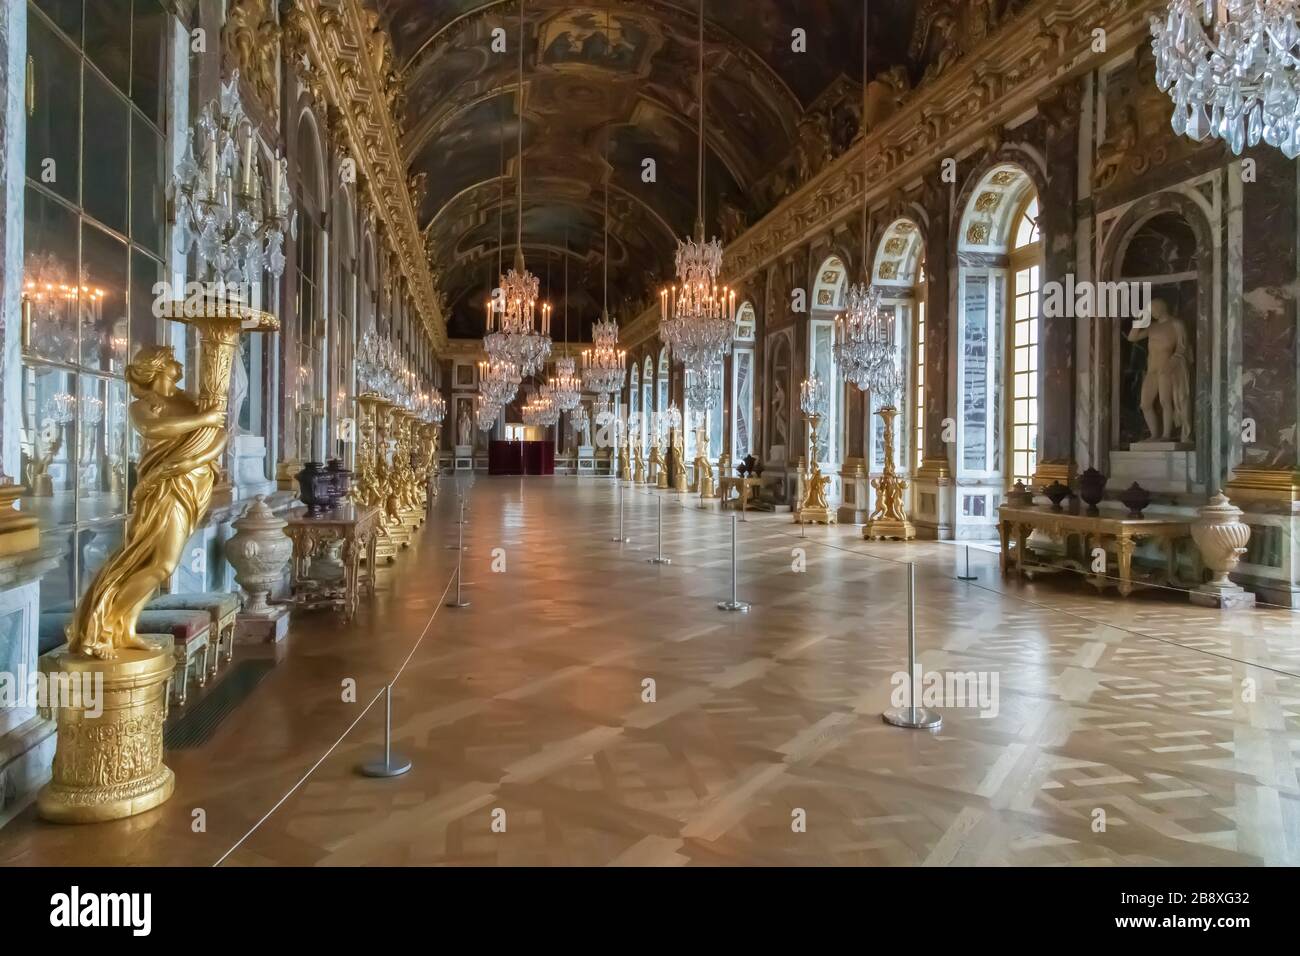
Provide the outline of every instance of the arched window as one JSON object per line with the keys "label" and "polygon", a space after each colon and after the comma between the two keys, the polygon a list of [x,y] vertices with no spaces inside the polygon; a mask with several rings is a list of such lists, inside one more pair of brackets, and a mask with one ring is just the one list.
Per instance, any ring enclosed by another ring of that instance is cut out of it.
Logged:
{"label": "arched window", "polygon": [[1008,321],[1008,378],[1010,382],[1009,433],[1010,473],[1007,478],[1010,483],[1020,480],[1030,486],[1037,466],[1039,414],[1038,367],[1039,363],[1039,330],[1041,283],[1041,233],[1038,221],[1039,203],[1036,195],[1031,195],[1023,205],[1017,219],[1014,246],[1010,259],[1013,293]]}
{"label": "arched window", "polygon": [[913,451],[914,470],[920,466],[924,459],[925,417],[925,356],[927,301],[928,287],[925,268],[923,262],[918,266],[916,280],[913,287],[915,307],[913,362],[914,431],[915,441]]}
{"label": "arched window", "polygon": [[967,485],[958,502],[959,517],[992,529],[1000,493],[1018,479],[1030,484],[1037,467],[1039,410],[1038,357],[1042,257],[1039,200],[1032,180],[1022,167],[1005,163],[986,172],[971,192],[960,227],[958,250],[963,262],[959,280],[958,395],[959,404],[957,469],[959,481]]}
{"label": "arched window", "polygon": [[296,409],[296,456],[301,459],[317,458],[322,450],[325,395],[324,355],[325,322],[322,301],[325,282],[322,266],[324,255],[322,160],[319,135],[309,113],[304,113],[299,125],[297,148],[298,171],[297,192],[299,219],[297,246],[297,292],[295,305],[297,354],[290,357],[290,366],[287,371]]}
{"label": "arched window", "polygon": [[847,270],[839,256],[830,256],[819,266],[814,287],[813,308],[809,323],[808,360],[807,377],[818,376],[826,390],[826,411],[822,419],[817,438],[819,455],[822,463],[834,465],[841,457],[842,386],[833,357],[835,317],[842,308],[848,284]]}
{"label": "arched window", "polygon": [[[907,438],[923,421],[924,376],[923,372],[925,300],[925,282],[923,264],[924,243],[920,227],[911,218],[899,218],[883,232],[873,267],[872,284],[881,293],[881,310],[894,318],[893,332],[897,364],[905,376],[901,395],[893,396],[900,414],[895,430],[895,457],[900,466],[916,468],[920,463],[921,434],[917,433],[915,447]],[[869,460],[875,470],[884,466],[884,424],[878,413],[883,405],[882,397],[872,395],[871,400],[871,446]]]}

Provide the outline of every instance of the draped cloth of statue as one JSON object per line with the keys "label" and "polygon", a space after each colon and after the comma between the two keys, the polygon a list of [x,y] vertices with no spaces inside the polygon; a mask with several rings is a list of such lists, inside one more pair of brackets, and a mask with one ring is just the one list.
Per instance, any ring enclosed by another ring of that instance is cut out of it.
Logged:
{"label": "draped cloth of statue", "polygon": [[227,440],[224,406],[202,410],[198,399],[175,386],[183,372],[170,346],[144,347],[126,369],[126,378],[136,399],[130,407],[131,421],[145,442],[123,546],[101,566],[67,630],[70,651],[104,659],[116,658],[118,649],[150,647],[136,638],[136,621],[145,604],[177,566],[186,542],[210,503],[219,460]]}

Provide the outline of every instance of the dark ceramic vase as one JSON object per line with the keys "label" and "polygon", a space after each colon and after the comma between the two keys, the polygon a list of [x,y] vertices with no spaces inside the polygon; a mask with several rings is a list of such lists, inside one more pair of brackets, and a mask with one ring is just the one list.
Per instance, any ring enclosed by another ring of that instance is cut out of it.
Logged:
{"label": "dark ceramic vase", "polygon": [[1062,511],[1062,503],[1073,494],[1069,487],[1055,480],[1052,484],[1043,488],[1043,493],[1051,502],[1053,511]]}
{"label": "dark ceramic vase", "polygon": [[1135,482],[1119,496],[1119,500],[1128,508],[1128,518],[1133,519],[1141,519],[1145,508],[1151,503],[1151,493]]}
{"label": "dark ceramic vase", "polygon": [[301,471],[295,476],[299,487],[299,497],[307,507],[310,514],[319,514],[329,511],[334,506],[333,489],[334,480],[319,462],[312,461],[306,463]]}
{"label": "dark ceramic vase", "polygon": [[761,475],[761,470],[758,469],[758,463],[756,458],[752,454],[746,456],[744,460],[745,472],[747,476],[754,477]]}
{"label": "dark ceramic vase", "polygon": [[326,472],[332,484],[332,492],[331,496],[334,504],[346,498],[350,492],[351,486],[352,472],[344,467],[341,459],[333,458],[329,460]]}
{"label": "dark ceramic vase", "polygon": [[1098,506],[1104,497],[1107,481],[1107,477],[1095,469],[1090,467],[1084,471],[1079,480],[1079,496],[1087,505],[1087,515],[1095,517],[1100,514]]}

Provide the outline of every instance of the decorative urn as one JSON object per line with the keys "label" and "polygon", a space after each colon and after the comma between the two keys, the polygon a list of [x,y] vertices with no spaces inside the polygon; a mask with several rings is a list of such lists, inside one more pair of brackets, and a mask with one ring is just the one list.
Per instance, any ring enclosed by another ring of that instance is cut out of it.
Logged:
{"label": "decorative urn", "polygon": [[1012,490],[1008,492],[1006,498],[1008,504],[1019,507],[1025,507],[1033,505],[1033,494],[1027,487],[1023,480],[1017,480],[1014,485]]}
{"label": "decorative urn", "polygon": [[1063,484],[1059,481],[1055,481],[1051,484],[1043,488],[1043,494],[1052,502],[1052,510],[1058,512],[1062,511],[1062,504],[1072,493],[1069,487]]}
{"label": "decorative urn", "polygon": [[1211,572],[1211,580],[1192,593],[1193,602],[1226,608],[1254,605],[1254,594],[1231,582],[1229,575],[1238,565],[1251,537],[1251,528],[1241,520],[1243,511],[1230,503],[1225,495],[1218,493],[1199,511],[1199,517],[1191,526],[1191,535],[1200,552],[1204,567]]}
{"label": "decorative urn", "polygon": [[225,557],[234,569],[236,580],[248,596],[243,612],[246,616],[269,618],[276,616],[278,610],[267,601],[268,594],[281,582],[293,549],[293,542],[285,533],[286,522],[276,516],[266,502],[265,496],[259,494],[240,517],[231,524],[236,533],[224,543]]}
{"label": "decorative urn", "polygon": [[1087,504],[1087,516],[1097,517],[1100,513],[1098,506],[1104,497],[1107,481],[1106,476],[1094,468],[1090,467],[1083,472],[1079,479],[1079,498]]}
{"label": "decorative urn", "polygon": [[334,505],[334,479],[318,461],[308,461],[296,476],[299,488],[299,496],[311,514],[319,514],[331,510]]}
{"label": "decorative urn", "polygon": [[1128,508],[1128,519],[1142,519],[1144,510],[1151,504],[1151,493],[1135,482],[1119,496],[1119,500]]}

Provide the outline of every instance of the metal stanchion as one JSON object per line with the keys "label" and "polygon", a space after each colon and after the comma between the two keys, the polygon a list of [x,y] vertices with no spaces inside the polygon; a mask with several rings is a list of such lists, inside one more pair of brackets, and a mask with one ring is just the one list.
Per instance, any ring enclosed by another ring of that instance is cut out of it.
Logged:
{"label": "metal stanchion", "polygon": [[[463,527],[464,523],[464,498],[463,494],[458,497],[460,518],[458,519],[457,524]],[[449,544],[445,546],[445,550],[463,550],[463,541],[456,544]],[[463,538],[463,534],[460,536]]]}
{"label": "metal stanchion", "polygon": [[619,543],[625,544],[630,542],[630,538],[626,537],[624,531],[624,512],[623,485],[621,481],[618,482],[618,504],[619,510],[618,515],[619,519],[618,530],[618,535],[609,540]]}
{"label": "metal stanchion", "polygon": [[448,608],[464,608],[470,606],[470,602],[462,598],[463,566],[463,555],[464,551],[463,540],[463,531],[464,525],[463,520],[458,527],[458,535],[456,579],[456,593],[455,600],[447,603]]}
{"label": "metal stanchion", "polygon": [[384,754],[382,761],[378,759],[361,764],[357,769],[363,776],[379,778],[395,777],[404,774],[410,770],[412,765],[410,760],[399,754],[394,754],[392,750],[392,684],[387,684],[385,691],[385,731]]}
{"label": "metal stanchion", "polygon": [[916,642],[915,633],[915,563],[908,563],[908,678],[909,682],[908,695],[908,706],[888,709],[882,714],[883,720],[892,725],[905,728],[935,730],[941,728],[942,718],[939,711],[917,706],[916,696],[918,691]]}
{"label": "metal stanchion", "polygon": [[978,580],[978,576],[972,575],[970,569],[970,545],[965,545],[965,575],[957,575],[957,580],[964,581],[971,581]]}
{"label": "metal stanchion", "polygon": [[664,556],[663,551],[663,543],[662,506],[663,496],[659,493],[657,506],[658,518],[658,553],[657,557],[648,559],[648,563],[664,565],[671,564],[671,559]]}
{"label": "metal stanchion", "polygon": [[733,513],[731,524],[731,553],[732,560],[731,597],[729,601],[717,602],[718,609],[730,612],[749,612],[751,604],[739,601],[737,592],[738,572],[737,527],[737,517]]}

